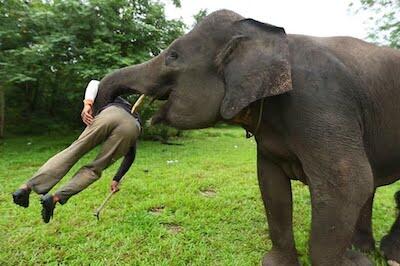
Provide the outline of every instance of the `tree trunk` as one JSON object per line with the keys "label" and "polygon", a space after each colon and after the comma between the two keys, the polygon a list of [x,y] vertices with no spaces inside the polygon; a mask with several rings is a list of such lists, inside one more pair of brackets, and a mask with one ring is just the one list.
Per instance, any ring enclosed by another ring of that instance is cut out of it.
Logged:
{"label": "tree trunk", "polygon": [[0,138],[3,138],[4,136],[5,118],[5,97],[4,88],[0,87]]}

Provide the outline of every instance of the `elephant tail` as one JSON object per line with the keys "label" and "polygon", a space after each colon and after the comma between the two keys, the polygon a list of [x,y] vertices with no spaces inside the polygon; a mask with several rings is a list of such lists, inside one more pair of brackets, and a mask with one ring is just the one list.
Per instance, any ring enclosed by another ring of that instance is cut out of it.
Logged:
{"label": "elephant tail", "polygon": [[400,191],[396,192],[394,197],[395,197],[396,204],[398,209],[400,210]]}

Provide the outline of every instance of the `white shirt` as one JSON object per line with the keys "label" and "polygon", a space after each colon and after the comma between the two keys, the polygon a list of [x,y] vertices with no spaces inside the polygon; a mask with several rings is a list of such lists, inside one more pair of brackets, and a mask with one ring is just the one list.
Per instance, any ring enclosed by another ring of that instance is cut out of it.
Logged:
{"label": "white shirt", "polygon": [[98,92],[98,88],[100,81],[96,80],[91,80],[87,86],[85,93],[85,100],[90,100],[94,101],[96,97]]}

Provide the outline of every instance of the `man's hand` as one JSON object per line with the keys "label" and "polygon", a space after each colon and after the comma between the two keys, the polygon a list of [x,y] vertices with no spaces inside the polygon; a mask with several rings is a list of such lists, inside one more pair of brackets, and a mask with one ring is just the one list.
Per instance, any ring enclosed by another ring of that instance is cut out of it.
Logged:
{"label": "man's hand", "polygon": [[93,118],[92,114],[93,114],[92,106],[88,104],[84,104],[84,105],[83,109],[81,113],[82,121],[88,126],[92,124],[93,122]]}
{"label": "man's hand", "polygon": [[117,186],[119,186],[119,182],[114,180],[113,180],[111,184],[111,192],[115,193],[119,191],[119,187]]}

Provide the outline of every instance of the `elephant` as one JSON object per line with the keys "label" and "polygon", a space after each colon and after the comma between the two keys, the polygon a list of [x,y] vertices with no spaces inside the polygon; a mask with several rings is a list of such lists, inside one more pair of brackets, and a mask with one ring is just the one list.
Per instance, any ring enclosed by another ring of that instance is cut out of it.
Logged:
{"label": "elephant", "polygon": [[[196,129],[210,127],[221,121],[240,126],[253,135],[257,144],[257,171],[259,187],[266,212],[272,248],[262,259],[262,265],[299,265],[293,233],[291,180],[298,180],[309,186],[311,198],[311,231],[309,244],[311,264],[316,265],[373,265],[363,252],[375,249],[371,220],[373,197],[377,187],[392,184],[400,178],[400,52],[392,48],[382,47],[351,37],[317,37],[284,33],[284,28],[247,18],[228,10],[218,10],[208,15],[189,32],[175,40],[164,51],[143,63],[118,69],[105,76],[101,81],[94,108],[99,109],[117,96],[126,93],[141,93],[165,102],[153,116],[152,124],[164,123],[180,129]],[[400,262],[400,215],[389,233],[382,239],[381,248],[387,259]]]}

